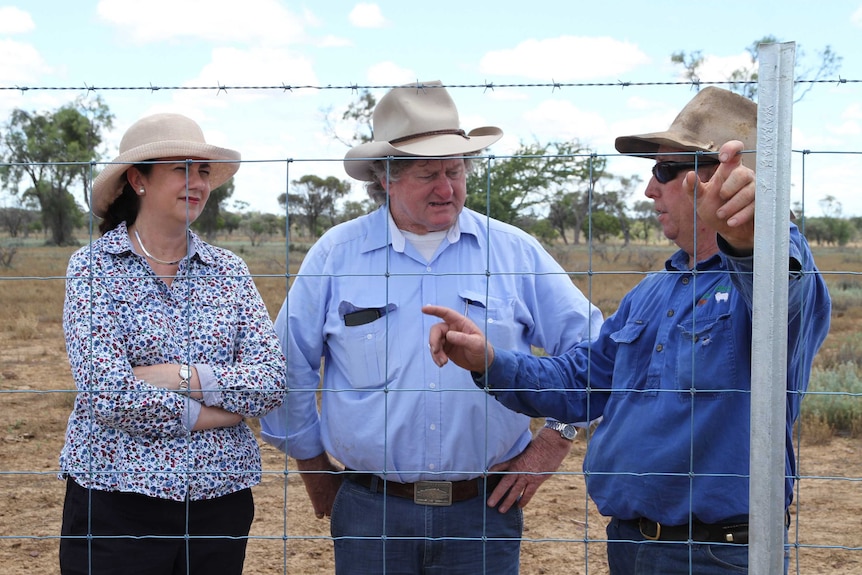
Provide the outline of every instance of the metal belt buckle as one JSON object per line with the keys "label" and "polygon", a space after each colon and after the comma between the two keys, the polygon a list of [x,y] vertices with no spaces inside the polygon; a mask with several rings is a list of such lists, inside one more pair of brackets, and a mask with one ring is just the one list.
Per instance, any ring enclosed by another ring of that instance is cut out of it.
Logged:
{"label": "metal belt buckle", "polygon": [[419,481],[414,484],[414,503],[423,505],[438,506],[450,506],[452,503],[452,482],[448,481]]}
{"label": "metal belt buckle", "polygon": [[639,530],[641,534],[644,538],[648,540],[655,541],[659,540],[661,535],[661,524],[657,522],[654,523],[655,527],[655,533],[653,534],[648,533],[644,530],[644,526],[650,522],[642,518],[639,521]]}

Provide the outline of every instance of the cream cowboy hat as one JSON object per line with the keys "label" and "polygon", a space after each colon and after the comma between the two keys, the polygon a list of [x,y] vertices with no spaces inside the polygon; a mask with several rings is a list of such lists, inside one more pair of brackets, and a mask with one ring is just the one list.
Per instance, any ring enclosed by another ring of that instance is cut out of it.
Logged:
{"label": "cream cowboy hat", "polygon": [[[743,142],[745,150],[756,150],[757,105],[750,99],[724,89],[710,86],[700,91],[681,111],[667,131],[620,137],[615,140],[615,147],[619,152],[644,157],[653,158],[661,145],[681,151],[694,151],[717,152],[724,143],[731,140],[739,140]],[[743,164],[755,170],[756,162],[755,153],[744,153]]]}
{"label": "cream cowboy hat", "polygon": [[353,178],[371,182],[374,178],[369,166],[374,160],[389,157],[435,157],[469,155],[480,151],[499,140],[504,133],[498,127],[483,127],[472,130],[468,133],[461,129],[458,112],[454,102],[439,80],[411,84],[394,88],[380,99],[373,112],[372,121],[373,141],[357,145],[346,153],[344,164],[346,172]]}
{"label": "cream cowboy hat", "polygon": [[121,141],[119,149],[120,154],[98,174],[93,183],[91,202],[92,212],[99,217],[104,217],[110,205],[121,194],[126,182],[125,173],[132,164],[169,157],[200,158],[212,161],[210,176],[211,189],[216,189],[232,177],[239,169],[240,152],[207,144],[202,131],[197,123],[184,115],[163,113],[144,117],[128,128]]}

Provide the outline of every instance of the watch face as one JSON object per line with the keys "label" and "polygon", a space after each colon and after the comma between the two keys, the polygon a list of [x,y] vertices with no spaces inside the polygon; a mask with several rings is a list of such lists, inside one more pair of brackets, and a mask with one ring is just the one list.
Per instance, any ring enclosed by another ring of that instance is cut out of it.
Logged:
{"label": "watch face", "polygon": [[565,425],[560,432],[563,437],[570,440],[574,440],[577,434],[577,431],[575,427],[571,425]]}
{"label": "watch face", "polygon": [[180,377],[184,380],[190,379],[191,375],[191,369],[189,365],[181,365],[179,369],[179,373]]}

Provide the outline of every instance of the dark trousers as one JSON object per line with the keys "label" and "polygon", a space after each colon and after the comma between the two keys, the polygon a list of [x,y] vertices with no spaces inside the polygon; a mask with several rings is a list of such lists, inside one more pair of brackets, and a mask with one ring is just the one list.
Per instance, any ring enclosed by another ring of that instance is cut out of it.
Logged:
{"label": "dark trousers", "polygon": [[65,575],[105,575],[112,574],[135,575],[182,575],[212,573],[241,575],[243,568],[247,539],[254,513],[254,507],[251,489],[246,489],[211,500],[179,502],[129,493],[87,490],[68,478],[64,505],[59,556],[61,573]]}

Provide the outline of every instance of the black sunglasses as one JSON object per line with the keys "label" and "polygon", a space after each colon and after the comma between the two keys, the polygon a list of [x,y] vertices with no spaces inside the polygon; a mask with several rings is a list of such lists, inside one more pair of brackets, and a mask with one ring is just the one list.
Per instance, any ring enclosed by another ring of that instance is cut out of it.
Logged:
{"label": "black sunglasses", "polygon": [[680,172],[693,170],[695,167],[700,168],[719,164],[719,162],[707,160],[699,161],[664,161],[655,163],[652,168],[652,173],[658,182],[664,184],[672,181],[677,178]]}

